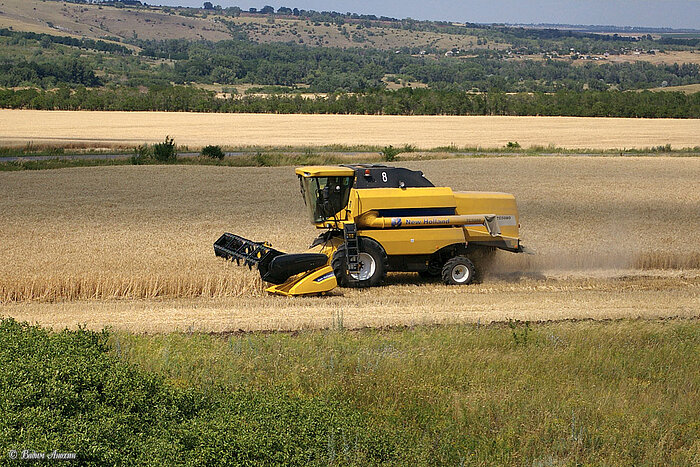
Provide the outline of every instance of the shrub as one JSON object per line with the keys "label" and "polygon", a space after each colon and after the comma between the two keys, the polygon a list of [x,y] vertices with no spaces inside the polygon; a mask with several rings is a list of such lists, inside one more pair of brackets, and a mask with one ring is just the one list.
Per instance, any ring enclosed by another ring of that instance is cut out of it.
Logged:
{"label": "shrub", "polygon": [[672,147],[671,144],[667,144],[665,145],[661,145],[653,147],[651,149],[652,152],[670,152],[672,151]]}
{"label": "shrub", "polygon": [[506,144],[506,148],[511,149],[516,149],[521,148],[521,145],[517,142],[509,142]]}
{"label": "shrub", "polygon": [[47,149],[47,155],[54,156],[56,156],[63,155],[65,152],[64,148],[58,147],[52,147]]}
{"label": "shrub", "polygon": [[397,155],[401,152],[399,149],[395,148],[391,145],[384,147],[381,151],[383,158],[383,160],[389,162],[394,161]]}
{"label": "shrub", "polygon": [[222,160],[224,158],[225,154],[219,145],[209,145],[204,147],[201,151],[201,155],[209,158]]}
{"label": "shrub", "polygon": [[177,157],[177,153],[173,138],[166,136],[164,142],[155,144],[152,146],[153,156],[157,161],[168,162],[175,161]]}
{"label": "shrub", "polygon": [[271,165],[268,157],[265,155],[259,152],[257,152],[253,159],[256,166],[262,167],[266,167]]}
{"label": "shrub", "polygon": [[145,158],[144,158],[137,153],[133,154],[129,159],[130,164],[135,165],[143,165],[145,162]]}
{"label": "shrub", "polygon": [[129,158],[131,165],[140,165],[145,163],[147,159],[151,158],[153,154],[153,149],[146,144],[144,144],[139,146],[134,149],[134,154]]}

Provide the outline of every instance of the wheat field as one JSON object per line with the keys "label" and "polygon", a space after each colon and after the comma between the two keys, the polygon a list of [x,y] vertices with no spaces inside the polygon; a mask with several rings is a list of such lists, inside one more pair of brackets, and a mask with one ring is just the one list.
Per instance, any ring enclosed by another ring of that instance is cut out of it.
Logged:
{"label": "wheat field", "polygon": [[192,328],[219,331],[242,329],[292,329],[327,326],[341,319],[346,326],[360,326],[521,319],[606,318],[628,316],[698,316],[700,309],[700,158],[538,157],[493,157],[405,162],[400,165],[423,170],[432,182],[459,190],[509,191],[517,196],[524,242],[538,253],[534,256],[499,253],[494,270],[477,286],[451,288],[438,283],[424,283],[412,274],[391,274],[386,287],[367,290],[336,289],[329,297],[291,298],[265,296],[258,274],[214,257],[212,243],[225,230],[256,240],[267,240],[284,251],[303,251],[318,232],[309,224],[292,167],[244,168],[205,166],[120,166],[0,173],[0,314],[58,327],[85,324],[98,329],[105,325],[147,332]]}
{"label": "wheat field", "polygon": [[195,148],[213,144],[233,146],[322,146],[331,144],[348,145],[411,145],[426,149],[444,146],[496,148],[505,146],[509,142],[517,142],[524,147],[553,145],[557,147],[576,149],[641,149],[669,144],[674,149],[700,147],[700,120],[558,117],[442,116],[295,115],[257,114],[229,114],[161,112],[112,112],[11,110],[0,110],[0,145],[51,144],[135,145],[162,141],[166,135],[172,136],[177,144]]}

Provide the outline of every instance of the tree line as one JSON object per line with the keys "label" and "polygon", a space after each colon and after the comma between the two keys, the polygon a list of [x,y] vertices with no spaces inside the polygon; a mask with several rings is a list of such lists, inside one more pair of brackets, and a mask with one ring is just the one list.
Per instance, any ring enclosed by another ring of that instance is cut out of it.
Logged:
{"label": "tree line", "polygon": [[15,31],[5,28],[0,28],[0,37],[5,37],[9,38],[8,44],[16,44],[23,40],[28,40],[39,41],[42,45],[46,46],[50,44],[59,44],[76,47],[83,49],[89,49],[114,54],[127,55],[131,55],[132,51],[128,47],[118,44],[101,40],[95,40],[87,38],[76,38],[68,36],[62,36],[40,33],[19,31]]}
{"label": "tree line", "polygon": [[443,57],[438,59],[413,56],[377,50],[307,47],[292,43],[258,44],[245,41],[231,40],[215,42],[201,41],[196,42],[179,39],[160,41],[138,41],[143,56],[176,60],[174,67],[157,69],[159,76],[181,85],[190,82],[233,84],[241,82],[289,86],[299,83],[309,85],[312,92],[332,92],[337,91],[356,92],[385,86],[381,79],[388,74],[400,75],[407,80],[420,82],[435,88],[448,88],[459,90],[522,92],[542,91],[551,92],[561,89],[580,90],[586,87],[597,90],[614,89],[641,89],[666,85],[680,85],[700,83],[700,66],[696,64],[654,65],[646,62],[624,63],[610,63],[590,62],[578,66],[563,60],[506,60],[485,54],[465,60]]}
{"label": "tree line", "polygon": [[0,86],[13,87],[24,85],[29,83],[48,88],[60,84],[92,86],[99,86],[103,84],[91,68],[84,60],[67,57],[63,57],[50,60],[40,61],[29,61],[22,59],[12,59],[0,58]]}
{"label": "tree line", "polygon": [[[209,41],[171,40],[156,41],[134,40],[134,44],[141,48],[140,55],[124,54],[125,46],[101,41],[11,31],[0,29],[0,43],[9,47],[0,47],[0,86],[38,86],[49,88],[62,84],[92,86],[123,84],[130,86],[146,86],[195,83],[231,85],[242,83],[291,87],[302,83],[310,92],[361,92],[385,87],[384,78],[388,75],[398,79],[423,83],[434,89],[461,91],[552,92],[559,90],[624,90],[700,83],[700,66],[693,64],[654,65],[646,62],[616,63],[587,62],[579,65],[567,60],[524,60],[502,59],[499,52],[486,51],[468,59],[426,57],[371,49],[348,49],[305,46],[293,43],[259,44],[242,40]],[[144,58],[170,59],[173,63],[156,65]],[[33,47],[38,52],[26,53]],[[81,52],[88,49],[102,52]]]}
{"label": "tree line", "polygon": [[700,92],[689,95],[677,92],[564,91],[549,93],[520,93],[512,94],[497,92],[473,94],[462,92],[425,89],[376,90],[360,93],[334,93],[323,97],[307,98],[297,95],[249,96],[218,99],[213,92],[186,86],[159,86],[143,91],[130,87],[87,88],[47,90],[29,89],[14,90],[10,89],[0,90],[0,107],[18,109],[69,110],[178,111],[272,113],[399,115],[499,115],[629,117],[664,118],[700,118]]}

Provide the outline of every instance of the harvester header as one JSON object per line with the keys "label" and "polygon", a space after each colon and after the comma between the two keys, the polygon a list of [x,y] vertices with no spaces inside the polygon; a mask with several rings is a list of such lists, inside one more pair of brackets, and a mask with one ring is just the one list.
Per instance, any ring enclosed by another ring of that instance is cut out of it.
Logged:
{"label": "harvester header", "polygon": [[416,272],[425,277],[438,276],[447,284],[462,285],[471,283],[492,258],[498,249],[516,253],[525,252],[519,237],[519,217],[514,197],[508,193],[456,192],[447,187],[435,187],[420,171],[381,165],[347,165],[343,166],[309,166],[296,169],[302,195],[312,223],[319,229],[326,230],[313,243],[307,253],[287,254],[274,249],[268,243],[251,241],[226,232],[214,243],[215,255],[228,259],[242,261],[250,267],[257,266],[264,280],[273,284],[266,291],[284,295],[323,294],[339,285],[345,287],[367,287],[379,285],[389,271]]}

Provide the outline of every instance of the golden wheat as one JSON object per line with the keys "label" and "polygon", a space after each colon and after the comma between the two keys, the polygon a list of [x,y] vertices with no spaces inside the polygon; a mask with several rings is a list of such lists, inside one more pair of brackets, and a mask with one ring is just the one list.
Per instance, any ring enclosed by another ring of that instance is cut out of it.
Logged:
{"label": "golden wheat", "polygon": [[613,118],[464,116],[403,116],[224,114],[172,112],[119,112],[0,110],[0,144],[52,143],[137,144],[162,141],[166,134],[172,136],[177,144],[198,147],[213,144],[236,146],[321,146],[331,144],[356,145],[414,145],[424,149],[453,145],[464,147],[502,147],[513,140],[525,147],[554,145],[558,147],[604,149],[645,148],[669,144],[674,148],[686,148],[700,145],[700,119],[635,119]]}
{"label": "golden wheat", "polygon": [[209,271],[205,274],[194,277],[182,274],[152,275],[120,275],[116,274],[86,275],[71,275],[67,276],[51,275],[39,277],[29,275],[9,278],[0,285],[0,297],[7,302],[29,301],[90,300],[129,299],[151,299],[164,296],[186,298],[232,297],[258,295],[262,293],[262,282],[258,274],[243,275],[237,270],[234,274],[224,266],[220,273]]}

